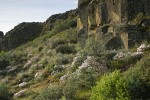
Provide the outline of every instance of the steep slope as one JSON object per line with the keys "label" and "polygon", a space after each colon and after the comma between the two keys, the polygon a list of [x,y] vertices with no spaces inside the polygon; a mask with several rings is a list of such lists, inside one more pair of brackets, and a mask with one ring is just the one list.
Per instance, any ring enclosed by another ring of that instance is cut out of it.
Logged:
{"label": "steep slope", "polygon": [[[117,37],[112,39],[112,34],[107,32],[109,25],[104,25],[100,27],[100,31],[105,33],[96,35],[90,34],[87,39],[87,32],[96,27],[93,25],[90,29],[80,23],[81,19],[85,25],[90,25],[92,22],[90,24],[84,23],[85,21],[83,17],[88,17],[83,15],[79,17],[76,16],[77,12],[75,10],[67,12],[61,15],[57,14],[49,18],[44,24],[42,31],[42,35],[29,42],[9,51],[0,53],[0,99],[4,99],[8,100],[12,99],[17,100],[106,100],[104,99],[113,100],[136,100],[140,99],[145,100],[150,99],[150,61],[150,48],[149,39],[145,36],[140,43],[135,42],[136,45],[133,46],[127,50],[121,49],[115,50],[111,50],[113,46],[117,47],[121,45],[120,38]],[[84,3],[80,6],[92,5],[96,3],[91,3],[98,0],[93,0],[90,3],[90,0],[78,0]],[[147,24],[146,28],[142,28],[141,34],[145,34],[145,31],[149,32],[149,24]],[[106,48],[107,41],[111,41],[115,44],[108,44],[110,48]],[[136,38],[137,34],[132,34],[135,39],[141,39],[141,37]],[[81,24],[81,30],[77,29],[77,23],[80,27]],[[88,11],[79,9],[84,13]],[[136,31],[142,27],[136,27]],[[132,28],[129,24],[127,28]],[[78,18],[79,22],[76,22]],[[116,27],[120,29],[120,26]],[[105,0],[101,1],[104,3]]]}

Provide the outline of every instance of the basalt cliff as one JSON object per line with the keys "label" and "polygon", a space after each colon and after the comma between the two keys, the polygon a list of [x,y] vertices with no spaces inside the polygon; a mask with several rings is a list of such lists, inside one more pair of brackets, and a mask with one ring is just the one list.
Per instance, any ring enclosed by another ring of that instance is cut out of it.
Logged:
{"label": "basalt cliff", "polygon": [[78,34],[79,40],[84,40],[88,37],[92,35],[96,35],[97,38],[98,36],[100,40],[105,41],[105,44],[108,49],[126,48],[127,49],[137,43],[140,43],[143,39],[150,40],[150,31],[149,33],[150,27],[149,29],[150,21],[150,1],[148,0],[78,0],[78,12],[79,10],[78,19]]}

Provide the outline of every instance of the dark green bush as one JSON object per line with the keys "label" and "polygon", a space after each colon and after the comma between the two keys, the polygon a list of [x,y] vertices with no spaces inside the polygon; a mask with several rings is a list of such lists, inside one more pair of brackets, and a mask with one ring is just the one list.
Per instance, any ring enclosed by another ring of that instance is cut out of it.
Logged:
{"label": "dark green bush", "polygon": [[59,53],[59,52],[63,54],[67,54],[76,53],[75,46],[73,45],[68,45],[64,44],[66,45],[59,45],[56,49],[57,53]]}
{"label": "dark green bush", "polygon": [[7,57],[7,54],[5,52],[1,52],[0,55],[0,69],[5,69],[8,65],[9,67],[9,63],[10,63]]}
{"label": "dark green bush", "polygon": [[91,95],[91,98],[89,99],[94,100],[129,100],[130,98],[129,99],[129,94],[127,88],[127,82],[125,80],[122,76],[120,72],[121,71],[115,71],[109,74],[105,74],[107,75],[102,76],[100,80],[95,87],[93,87]]}
{"label": "dark green bush", "polygon": [[61,39],[59,39],[55,40],[52,44],[52,49],[56,48],[57,46],[65,44],[65,41]]}

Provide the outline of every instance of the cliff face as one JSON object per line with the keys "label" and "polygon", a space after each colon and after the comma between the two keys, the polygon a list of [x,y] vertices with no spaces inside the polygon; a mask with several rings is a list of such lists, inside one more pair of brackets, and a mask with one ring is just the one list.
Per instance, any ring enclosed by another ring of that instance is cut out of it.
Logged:
{"label": "cliff face", "polygon": [[[128,45],[130,41],[129,33],[129,29],[126,28],[132,25],[132,27],[133,27],[141,22],[146,19],[147,20],[149,20],[150,18],[144,16],[149,16],[150,14],[150,1],[148,0],[79,0],[78,3],[79,16],[78,17],[78,29],[80,34],[84,29],[84,34],[82,37],[82,38],[86,37],[87,33],[89,35],[93,34],[98,35],[102,35],[106,33],[110,33],[110,31],[113,35],[111,36],[114,37],[119,33],[120,37],[125,48],[128,49]],[[106,26],[106,24],[109,26],[105,27],[107,31],[104,32],[102,26]],[[139,19],[138,22],[134,22],[138,20],[135,20],[136,18]],[[115,30],[121,29],[120,28],[120,26],[122,31],[119,30],[119,32]],[[125,27],[126,29],[126,31],[124,31],[124,29]],[[148,23],[150,22],[148,21],[147,21]],[[138,18],[139,17],[141,18]],[[132,37],[131,38],[132,40]]]}

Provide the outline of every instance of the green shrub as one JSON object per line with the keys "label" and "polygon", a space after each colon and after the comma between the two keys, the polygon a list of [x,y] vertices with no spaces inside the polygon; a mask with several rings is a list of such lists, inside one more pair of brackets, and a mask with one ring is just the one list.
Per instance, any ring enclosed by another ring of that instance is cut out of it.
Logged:
{"label": "green shrub", "polygon": [[9,92],[8,94],[7,86],[5,85],[6,84],[0,83],[0,99],[3,100],[9,100]]}
{"label": "green shrub", "polygon": [[51,86],[46,89],[43,91],[41,91],[43,92],[39,94],[34,100],[57,100],[61,99],[62,95],[63,96],[62,92],[62,88],[60,86],[54,85],[55,86]]}
{"label": "green shrub", "polygon": [[58,56],[55,62],[56,64],[61,65],[62,64],[63,65],[68,64],[69,60],[69,59],[70,58],[65,55],[60,55],[62,56]]}
{"label": "green shrub", "polygon": [[58,54],[59,52],[63,54],[67,54],[76,53],[75,46],[73,45],[61,45],[57,47],[56,50]]}
{"label": "green shrub", "polygon": [[89,99],[94,100],[128,100],[129,98],[129,94],[127,90],[127,83],[121,75],[120,71],[115,71],[109,74],[105,74],[107,75],[102,76],[100,80],[95,87],[92,88],[91,98]]}
{"label": "green shrub", "polygon": [[78,88],[78,82],[77,84],[78,80],[78,76],[76,74],[72,74],[67,81],[66,84],[63,89],[63,93],[66,99],[69,100],[75,100],[76,96],[76,91]]}
{"label": "green shrub", "polygon": [[84,49],[80,51],[80,55],[87,56],[95,56],[102,57],[104,54],[105,48],[101,41],[98,40],[94,38],[91,38],[87,40],[86,43],[85,48]]}
{"label": "green shrub", "polygon": [[56,48],[57,46],[65,44],[65,41],[61,39],[57,39],[53,41],[52,45],[52,49]]}
{"label": "green shrub", "polygon": [[8,65],[9,67],[9,60],[7,58],[7,54],[5,52],[1,52],[0,55],[0,69],[5,69]]}
{"label": "green shrub", "polygon": [[[87,91],[91,89],[91,87],[95,85],[96,79],[96,75],[94,71],[95,70],[90,69],[89,70],[80,72],[79,73],[77,72],[73,73],[70,75],[69,76],[68,80],[67,80],[65,85],[63,89],[63,93],[66,99],[69,100],[76,100],[78,97],[77,92],[80,91],[85,90]],[[83,98],[85,98],[84,96]]]}
{"label": "green shrub", "polygon": [[89,68],[85,70],[83,70],[81,71],[78,76],[79,80],[78,82],[79,88],[84,89],[88,89],[86,90],[92,89],[90,88],[96,85],[96,80],[97,74],[93,68]]}

